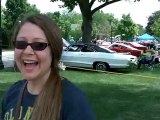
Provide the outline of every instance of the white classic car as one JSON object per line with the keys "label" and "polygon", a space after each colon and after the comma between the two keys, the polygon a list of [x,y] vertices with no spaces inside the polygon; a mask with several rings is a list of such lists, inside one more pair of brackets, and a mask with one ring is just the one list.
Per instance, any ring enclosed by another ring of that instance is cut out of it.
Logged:
{"label": "white classic car", "polygon": [[63,43],[63,50],[67,48],[65,47],[68,47],[70,44],[68,41],[63,38],[62,37]]}
{"label": "white classic car", "polygon": [[92,68],[97,70],[101,70],[105,71],[110,69],[111,68],[126,68],[130,66],[132,64],[137,64],[137,57],[132,55],[127,55],[119,54],[110,50],[107,50],[98,46],[99,45],[91,44],[74,44],[76,45],[71,45],[66,48],[63,52],[62,54],[61,61],[66,67],[69,66],[79,67]]}
{"label": "white classic car", "polygon": [[14,67],[14,51],[3,51],[2,54],[2,59],[4,67],[4,68],[13,67]]}

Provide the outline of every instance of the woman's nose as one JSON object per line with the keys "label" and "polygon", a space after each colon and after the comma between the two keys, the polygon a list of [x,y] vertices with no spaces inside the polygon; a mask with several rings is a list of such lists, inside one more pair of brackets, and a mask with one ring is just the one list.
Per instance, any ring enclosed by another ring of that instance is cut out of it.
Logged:
{"label": "woman's nose", "polygon": [[33,54],[34,52],[34,51],[30,45],[29,45],[24,49],[23,53],[28,54]]}

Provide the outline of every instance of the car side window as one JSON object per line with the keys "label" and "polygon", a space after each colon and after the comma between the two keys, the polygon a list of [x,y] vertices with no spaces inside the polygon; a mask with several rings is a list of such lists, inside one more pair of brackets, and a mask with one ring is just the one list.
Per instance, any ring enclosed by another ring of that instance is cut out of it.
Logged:
{"label": "car side window", "polygon": [[120,46],[116,45],[113,45],[112,48],[118,48]]}
{"label": "car side window", "polygon": [[68,51],[71,51],[76,52],[78,48],[77,46],[72,46],[68,48]]}
{"label": "car side window", "polygon": [[88,46],[87,48],[89,52],[95,52],[94,46]]}
{"label": "car side window", "polygon": [[121,49],[127,49],[127,47],[123,46],[121,46]]}
{"label": "car side window", "polygon": [[86,52],[86,46],[84,46],[81,50],[82,52]]}
{"label": "car side window", "polygon": [[85,46],[80,50],[83,52],[94,52],[93,48]]}
{"label": "car side window", "polygon": [[80,52],[82,48],[81,47],[77,48],[76,52],[77,51],[78,52]]}

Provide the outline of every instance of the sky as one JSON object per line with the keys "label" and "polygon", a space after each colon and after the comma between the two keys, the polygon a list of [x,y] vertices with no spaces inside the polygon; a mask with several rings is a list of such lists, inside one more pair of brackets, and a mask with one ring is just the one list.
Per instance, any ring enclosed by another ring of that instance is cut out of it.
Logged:
{"label": "sky", "polygon": [[[119,19],[120,20],[122,16],[122,14],[124,14],[126,15],[130,13],[130,15],[132,19],[136,24],[140,24],[144,26],[144,27],[146,26],[148,21],[147,21],[149,16],[150,16],[156,11],[160,10],[160,2],[157,1],[159,0],[140,0],[140,2],[133,2],[135,0],[130,0],[131,2],[125,2],[125,0],[122,0],[122,1],[114,3],[105,7],[106,8],[100,9],[105,13],[110,13],[114,14],[114,17]],[[58,0],[57,1],[59,2],[49,2],[52,0],[26,0],[31,4],[35,4],[38,9],[43,13],[46,12],[53,12],[58,11],[62,12],[63,11],[67,9],[58,8],[60,7],[57,5],[62,5],[63,3]],[[80,11],[78,7],[77,7],[73,10],[76,11],[78,13],[80,13]],[[1,0],[2,4],[3,7],[4,5],[6,0]],[[97,2],[96,4],[98,5],[101,4]],[[95,5],[94,7],[96,7]]]}

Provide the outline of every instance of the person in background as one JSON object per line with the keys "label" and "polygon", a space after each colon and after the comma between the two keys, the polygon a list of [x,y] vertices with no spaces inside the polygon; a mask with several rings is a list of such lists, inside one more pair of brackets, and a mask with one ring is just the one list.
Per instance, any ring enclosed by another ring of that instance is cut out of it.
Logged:
{"label": "person in background", "polygon": [[137,68],[140,69],[142,64],[154,64],[156,56],[156,54],[154,50],[152,48],[151,50],[145,53],[144,53],[139,57],[138,64]]}
{"label": "person in background", "polygon": [[60,76],[60,72],[59,63],[61,57],[63,46],[62,38],[60,30],[56,23],[49,18],[45,15],[41,14],[31,14],[33,15],[26,16],[21,22],[17,24],[12,37],[13,42],[14,46],[14,54],[16,63],[24,79],[19,80],[8,89],[4,96],[2,101],[1,120],[43,120],[95,120],[95,116],[87,98],[85,93],[64,77]]}
{"label": "person in background", "polygon": [[92,43],[97,44],[97,38],[93,38],[95,39],[92,39]]}
{"label": "person in background", "polygon": [[71,39],[70,38],[69,42],[71,45],[75,44],[75,41],[72,36]]}
{"label": "person in background", "polygon": [[79,44],[83,44],[82,38],[81,36],[77,42]]}

